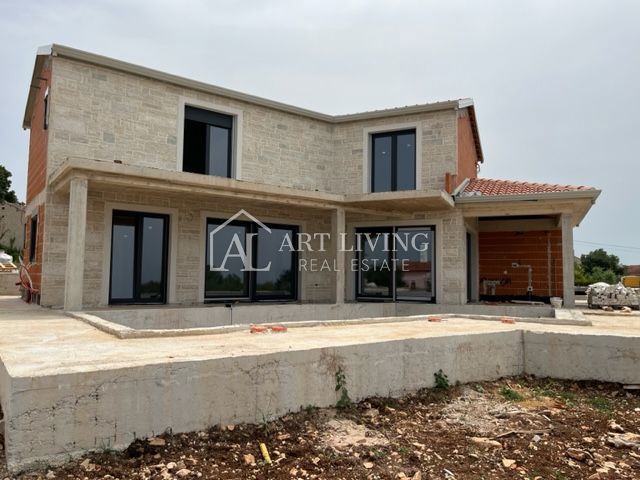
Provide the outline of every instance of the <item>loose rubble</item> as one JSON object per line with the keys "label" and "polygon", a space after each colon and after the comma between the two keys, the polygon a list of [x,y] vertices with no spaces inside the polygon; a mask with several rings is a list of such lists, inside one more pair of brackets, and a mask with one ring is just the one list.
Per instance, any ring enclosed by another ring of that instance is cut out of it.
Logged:
{"label": "loose rubble", "polygon": [[640,307],[640,289],[635,288],[625,287],[621,282],[613,286],[603,282],[599,282],[589,286],[586,291],[587,297],[587,303],[590,308],[600,308],[606,311],[613,311],[614,308],[620,308],[623,312],[630,313],[633,309],[638,310]]}
{"label": "loose rubble", "polygon": [[[473,479],[603,479],[607,478],[638,479],[640,470],[640,391],[624,390],[622,385],[580,382],[576,383],[522,377],[438,390],[426,390],[399,399],[372,398],[342,410],[308,408],[275,421],[256,425],[222,425],[206,431],[175,435],[167,434],[137,441],[122,453],[106,452],[92,454],[59,467],[51,467],[14,477],[0,467],[0,479],[172,480],[179,479],[360,479],[372,480]],[[266,443],[273,463],[266,465],[259,444]]]}

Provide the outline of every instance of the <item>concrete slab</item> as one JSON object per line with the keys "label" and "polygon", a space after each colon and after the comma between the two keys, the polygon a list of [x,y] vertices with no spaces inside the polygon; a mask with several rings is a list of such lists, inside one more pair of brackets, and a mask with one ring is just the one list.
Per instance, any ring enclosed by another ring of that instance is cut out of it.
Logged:
{"label": "concrete slab", "polygon": [[640,322],[632,323],[598,317],[592,326],[530,324],[451,318],[437,324],[423,320],[352,325],[293,328],[284,334],[251,334],[246,330],[216,335],[137,339],[120,339],[62,313],[23,304],[16,298],[0,298],[0,401],[4,410],[7,463],[14,471],[41,461],[57,463],[88,450],[126,447],[134,438],[154,435],[170,428],[175,432],[196,430],[220,423],[257,422],[282,415],[307,405],[328,406],[335,403],[335,372],[341,368],[346,374],[349,393],[355,401],[372,395],[396,395],[433,385],[433,373],[442,368],[452,381],[469,382],[527,373],[544,376],[640,383]]}
{"label": "concrete slab", "polygon": [[91,310],[84,313],[136,330],[189,329],[218,327],[231,325],[309,321],[336,320],[439,314],[482,315],[525,317],[530,318],[554,318],[554,309],[548,305],[504,304],[492,305],[483,304],[454,305],[411,303],[360,302],[360,303],[328,304],[298,304],[294,303],[276,304],[221,304],[173,306],[121,307]]}

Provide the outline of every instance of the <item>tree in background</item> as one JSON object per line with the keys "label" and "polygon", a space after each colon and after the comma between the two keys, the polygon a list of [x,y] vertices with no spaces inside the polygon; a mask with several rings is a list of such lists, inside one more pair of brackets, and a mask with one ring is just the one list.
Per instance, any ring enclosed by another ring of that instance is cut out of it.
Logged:
{"label": "tree in background", "polygon": [[608,254],[605,250],[600,248],[582,255],[579,260],[575,265],[575,273],[574,277],[576,285],[587,285],[598,282],[604,282],[610,284],[616,284],[623,272],[623,267],[620,263],[619,257],[612,254]]}
{"label": "tree in background", "polygon": [[4,166],[0,165],[0,202],[18,203],[18,199],[15,191],[11,190],[11,182],[10,178],[12,175]]}
{"label": "tree in background", "polygon": [[585,254],[581,255],[580,260],[585,270],[588,274],[592,274],[595,268],[599,267],[603,270],[611,270],[617,275],[622,275],[623,271],[623,267],[620,263],[619,257],[615,255],[607,253],[604,249],[600,248]]}

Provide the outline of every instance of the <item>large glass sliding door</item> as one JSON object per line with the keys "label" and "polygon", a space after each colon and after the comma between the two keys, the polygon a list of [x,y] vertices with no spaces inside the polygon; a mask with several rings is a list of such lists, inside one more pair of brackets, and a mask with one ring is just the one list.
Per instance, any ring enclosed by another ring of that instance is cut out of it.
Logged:
{"label": "large glass sliding door", "polygon": [[216,219],[207,219],[207,231],[205,270],[205,301],[223,301],[227,299],[237,299],[249,301],[278,300],[297,300],[297,238],[298,228],[294,226],[270,224],[264,226],[249,222],[239,221],[228,222]]}
{"label": "large glass sliding door", "polygon": [[[249,297],[249,271],[244,271],[244,264],[240,256],[233,256],[238,250],[247,251],[246,239],[249,232],[249,224],[242,222],[232,222],[222,226],[222,222],[210,221],[207,225],[207,242],[205,260],[205,298],[221,297],[226,298],[238,298]],[[223,267],[225,271],[212,271],[212,267]],[[228,255],[231,246],[232,255]],[[239,244],[231,244],[235,240]]]}
{"label": "large glass sliding door", "polygon": [[118,303],[166,303],[166,283],[169,220],[167,215],[149,214],[139,212],[119,211],[114,211],[112,222],[111,268],[109,302],[113,304]]}
{"label": "large glass sliding door", "polygon": [[395,238],[395,292],[397,300],[414,300],[431,301],[435,296],[433,276],[433,256],[434,234],[433,229],[419,227],[417,228],[397,228]]}
{"label": "large glass sliding door", "polygon": [[356,276],[357,298],[363,300],[380,300],[435,301],[435,289],[434,248],[435,237],[433,227],[422,226],[418,227],[399,227],[363,228],[355,230],[358,241],[358,270]]}
{"label": "large glass sliding door", "polygon": [[392,298],[392,252],[391,235],[392,231],[389,227],[384,229],[366,229],[358,230],[360,243],[359,247],[360,251],[359,262],[358,289],[358,293],[360,297],[375,298]]}
{"label": "large glass sliding door", "polygon": [[[285,247],[281,249],[281,245],[287,245],[287,236],[292,240],[291,245],[296,245],[297,230],[293,227],[273,225],[268,225],[270,232],[262,228],[258,228],[257,245],[255,256],[256,260],[255,265],[258,270],[255,274],[255,298],[259,300],[280,299],[295,299],[295,292],[297,266],[296,253]],[[261,270],[268,264],[268,270]]]}

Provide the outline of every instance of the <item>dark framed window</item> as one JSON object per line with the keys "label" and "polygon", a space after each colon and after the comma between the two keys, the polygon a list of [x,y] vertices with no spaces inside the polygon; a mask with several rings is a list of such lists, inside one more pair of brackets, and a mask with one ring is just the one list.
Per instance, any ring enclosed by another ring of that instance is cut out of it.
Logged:
{"label": "dark framed window", "polygon": [[44,104],[43,113],[44,111],[43,118],[43,129],[47,131],[49,124],[49,111],[50,107],[49,96],[49,90],[48,87],[45,93],[43,102]]}
{"label": "dark framed window", "polygon": [[31,217],[30,224],[30,228],[29,259],[30,262],[34,262],[36,259],[37,240],[38,230],[38,217],[39,216],[35,215]]}
{"label": "dark framed window", "polygon": [[407,130],[372,134],[371,140],[372,146],[371,169],[371,192],[411,190],[416,188],[416,130]]}
{"label": "dark framed window", "polygon": [[[207,219],[206,230],[205,275],[205,301],[220,301],[235,299],[248,301],[297,300],[298,255],[297,250],[298,227],[289,225],[265,224],[265,228],[253,222],[237,221],[228,222],[220,219]],[[212,267],[224,270],[212,270]]]}
{"label": "dark framed window", "polygon": [[111,266],[109,302],[113,304],[120,303],[141,303],[160,304],[166,302],[169,215],[114,210],[112,223]]}
{"label": "dark framed window", "polygon": [[233,116],[227,115],[186,105],[185,114],[183,149],[183,171],[188,172],[232,178],[233,126]]}
{"label": "dark framed window", "polygon": [[358,242],[358,269],[356,273],[356,297],[361,300],[400,301],[435,302],[435,229],[431,226],[399,227],[388,227],[360,228],[356,230]]}

